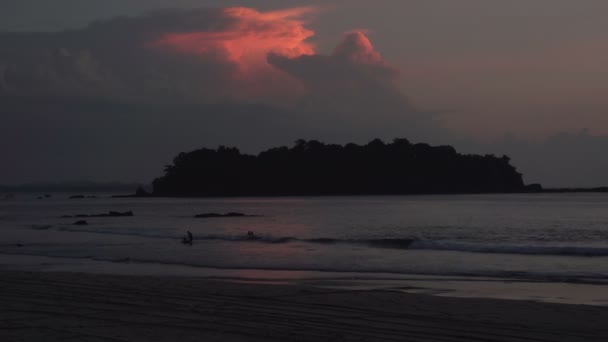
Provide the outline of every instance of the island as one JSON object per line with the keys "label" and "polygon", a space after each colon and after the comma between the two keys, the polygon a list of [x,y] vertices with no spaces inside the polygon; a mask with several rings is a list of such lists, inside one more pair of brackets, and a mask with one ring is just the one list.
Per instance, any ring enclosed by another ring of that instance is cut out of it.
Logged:
{"label": "island", "polygon": [[153,181],[153,196],[183,197],[244,196],[299,196],[364,195],[505,193],[527,192],[522,176],[511,163],[508,156],[460,154],[452,146],[432,146],[422,143],[412,144],[406,139],[395,139],[391,144],[376,139],[364,145],[350,143],[345,145],[327,144],[313,140],[297,140],[294,146],[272,148],[255,155],[241,153],[239,149],[221,146],[216,149],[203,148],[186,153],[180,153],[165,169],[164,175]]}

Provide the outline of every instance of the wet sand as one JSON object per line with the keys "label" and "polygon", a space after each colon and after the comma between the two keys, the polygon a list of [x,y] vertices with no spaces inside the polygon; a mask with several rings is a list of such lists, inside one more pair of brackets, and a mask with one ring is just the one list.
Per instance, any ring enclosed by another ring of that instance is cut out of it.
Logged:
{"label": "wet sand", "polygon": [[391,291],[322,289],[310,287],[224,282],[185,277],[121,276],[68,273],[18,272],[0,272],[0,341],[446,341],[608,341],[608,308],[597,306],[554,304],[525,301],[440,297]]}

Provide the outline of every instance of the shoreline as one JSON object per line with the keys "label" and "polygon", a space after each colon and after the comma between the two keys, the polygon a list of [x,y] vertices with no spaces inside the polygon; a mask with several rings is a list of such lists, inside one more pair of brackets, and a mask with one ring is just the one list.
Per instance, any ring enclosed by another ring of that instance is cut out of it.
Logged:
{"label": "shoreline", "polygon": [[575,194],[583,193],[602,194],[608,193],[608,187],[602,187],[598,188],[549,188],[537,191],[526,190],[520,191],[496,192],[416,192],[408,193],[359,193],[311,194],[250,194],[228,195],[178,195],[160,194],[138,195],[134,194],[120,195],[112,195],[108,198],[155,198],[186,199],[232,199],[267,198],[271,199],[278,198],[330,198],[343,197],[347,198],[354,197],[392,197],[437,196],[453,196],[476,195],[524,195],[528,194],[532,195],[537,194],[566,194],[570,193]]}
{"label": "shoreline", "polygon": [[126,276],[169,278],[193,278],[205,280],[248,284],[292,286],[302,286],[320,289],[328,289],[348,291],[387,291],[401,293],[429,295],[439,297],[523,301],[604,307],[608,308],[608,284],[604,283],[536,280],[521,278],[502,278],[486,276],[480,277],[457,275],[436,275],[371,272],[350,272],[299,270],[224,268],[200,267],[124,261],[112,261],[13,254],[0,254],[0,272],[25,272],[45,274],[84,274],[103,277]]}
{"label": "shoreline", "polygon": [[0,341],[59,341],[71,338],[80,341],[368,341],[546,341],[606,341],[608,337],[605,322],[608,318],[608,308],[600,307],[491,299],[451,298],[377,290],[342,290],[293,285],[248,284],[188,277],[154,276],[98,275],[80,273],[57,273],[0,271]]}
{"label": "shoreline", "polygon": [[[214,195],[171,195],[161,194],[137,195],[132,193],[120,194],[116,194],[116,192],[98,191],[81,192],[65,191],[49,192],[52,194],[61,194],[66,196],[63,200],[82,201],[100,199],[202,199],[214,200],[253,199],[294,199],[298,198],[307,199],[355,198],[369,198],[428,197],[455,196],[514,195],[540,195],[563,194],[608,194],[608,187],[598,187],[596,188],[548,188],[537,191],[484,192],[431,192],[409,193],[363,193],[359,194],[355,193],[317,194],[268,194]],[[30,195],[33,199],[45,191],[31,191],[13,191],[6,192],[0,191],[0,195]],[[79,194],[83,193],[89,194],[82,198],[70,198],[70,195]],[[0,201],[9,202],[15,200],[15,198],[3,198],[0,196]]]}

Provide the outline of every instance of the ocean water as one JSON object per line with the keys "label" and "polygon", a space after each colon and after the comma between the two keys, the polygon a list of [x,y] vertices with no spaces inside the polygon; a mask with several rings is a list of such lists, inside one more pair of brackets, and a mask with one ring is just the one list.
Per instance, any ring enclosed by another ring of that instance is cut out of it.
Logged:
{"label": "ocean water", "polygon": [[[361,277],[377,278],[378,274],[456,277],[475,279],[499,278],[508,280],[602,284],[608,282],[608,194],[541,194],[295,198],[176,199],[168,198],[118,199],[106,198],[68,199],[68,194],[54,194],[50,199],[37,199],[34,195],[20,194],[13,199],[0,200],[0,254],[3,258],[0,268],[20,269],[19,260],[45,260],[38,266],[49,267],[69,260],[90,261],[89,270],[94,272],[97,263],[151,265],[159,269],[200,269],[301,271],[356,272]],[[86,218],[88,226],[72,225],[78,219],[60,217],[66,215],[106,213],[110,211],[134,211],[134,217]],[[239,212],[258,216],[250,217],[195,219],[195,214]],[[193,246],[183,244],[181,240],[187,231],[193,232]],[[254,233],[253,240],[247,236],[248,230]]]}

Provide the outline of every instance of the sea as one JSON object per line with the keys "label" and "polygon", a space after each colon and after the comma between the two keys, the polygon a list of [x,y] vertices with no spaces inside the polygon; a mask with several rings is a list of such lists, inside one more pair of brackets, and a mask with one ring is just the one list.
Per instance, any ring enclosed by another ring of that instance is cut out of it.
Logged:
{"label": "sea", "polygon": [[[17,194],[0,200],[0,270],[77,272],[197,276],[246,282],[297,283],[337,288],[386,289],[441,295],[524,299],[608,306],[608,194],[595,193],[326,197],[232,198],[112,198],[105,194],[70,200],[70,194],[54,193],[45,197],[38,194]],[[78,218],[65,216],[104,214],[102,213],[133,211],[133,217],[96,217]],[[233,212],[247,214],[243,217],[194,218],[199,214]],[[188,231],[193,235],[192,244],[182,242]],[[74,225],[77,220],[86,220],[88,225]]]}

